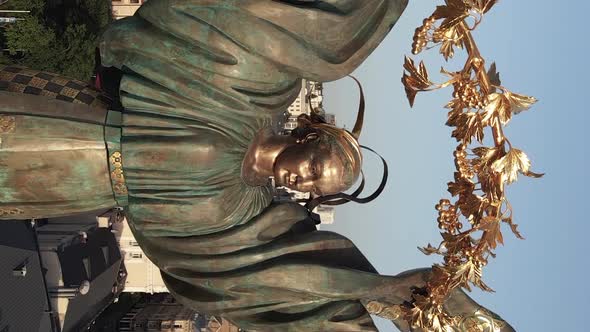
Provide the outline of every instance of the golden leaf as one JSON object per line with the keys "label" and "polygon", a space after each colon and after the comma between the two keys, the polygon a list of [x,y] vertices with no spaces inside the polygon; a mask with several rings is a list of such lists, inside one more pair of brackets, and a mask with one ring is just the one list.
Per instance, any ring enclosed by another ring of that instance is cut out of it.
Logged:
{"label": "golden leaf", "polygon": [[448,126],[454,127],[458,125],[456,123],[457,117],[459,117],[465,107],[463,103],[459,98],[455,98],[445,105],[445,108],[450,109],[452,110],[448,113],[448,119],[446,123],[447,127]]}
{"label": "golden leaf", "polygon": [[457,78],[461,77],[461,73],[457,72],[451,72],[447,71],[444,67],[441,66],[440,73],[443,74],[444,74],[452,78]]}
{"label": "golden leaf", "polygon": [[439,264],[434,264],[432,267],[432,273],[428,283],[429,286],[437,288],[444,287],[446,286],[451,275],[447,267],[440,266]]}
{"label": "golden leaf", "polygon": [[525,240],[524,239],[524,238],[520,232],[518,230],[518,225],[513,223],[512,218],[513,217],[506,217],[508,218],[503,218],[502,221],[508,223],[510,226],[513,233],[517,238]]}
{"label": "golden leaf", "polygon": [[452,277],[453,283],[458,286],[462,286],[470,290],[471,290],[470,286],[469,286],[468,282],[476,281],[479,279],[481,279],[482,273],[481,267],[477,266],[472,260],[468,260],[460,265],[455,269]]}
{"label": "golden leaf", "polygon": [[473,153],[479,157],[472,160],[473,168],[479,172],[485,171],[496,159],[498,155],[499,149],[495,147],[477,147],[472,149]]}
{"label": "golden leaf", "polygon": [[452,196],[456,196],[460,194],[467,193],[472,193],[475,187],[475,184],[470,180],[462,177],[453,182],[449,182],[447,183],[448,189],[449,194],[450,192]]}
{"label": "golden leaf", "polygon": [[467,290],[471,291],[471,287],[468,285],[471,283],[485,291],[494,291],[482,281],[482,276],[483,274],[482,267],[474,262],[474,261],[470,259],[460,265],[454,270],[453,277],[453,283],[457,286],[465,287]]}
{"label": "golden leaf", "polygon": [[440,250],[429,243],[427,246],[428,247],[418,247],[419,250],[426,255],[431,255],[436,253],[437,254],[441,254]]}
{"label": "golden leaf", "polygon": [[[474,280],[472,283],[476,286],[485,291],[490,292],[494,292],[494,290],[486,284],[483,282],[482,277],[483,275],[481,275],[479,279]],[[483,274],[483,272],[481,273]]]}
{"label": "golden leaf", "polygon": [[469,0],[465,2],[468,4],[467,5],[477,11],[483,14],[487,13],[497,2],[497,0]]}
{"label": "golden leaf", "polygon": [[484,232],[480,241],[486,244],[489,248],[494,249],[497,247],[497,243],[504,244],[503,237],[501,232],[500,221],[497,217],[490,216],[486,216],[480,220],[480,224],[476,227]]}
{"label": "golden leaf", "polygon": [[482,168],[477,169],[478,172],[477,175],[479,182],[481,185],[481,190],[489,197],[493,200],[499,198],[503,196],[503,184],[498,179],[498,174],[493,172],[491,169],[491,164],[490,167],[486,166]]}
{"label": "golden leaf", "polygon": [[523,111],[528,110],[533,104],[537,102],[536,98],[515,93],[509,92],[505,92],[506,96],[510,104],[513,113],[518,114]]}
{"label": "golden leaf", "polygon": [[495,121],[496,115],[500,121],[503,125],[507,124],[511,118],[511,105],[509,100],[504,94],[500,93],[492,93],[487,96],[487,104],[484,110],[484,115],[482,120],[485,124],[494,125]]}
{"label": "golden leaf", "polygon": [[471,144],[472,138],[476,138],[480,142],[482,142],[484,137],[484,130],[482,120],[480,114],[471,112],[465,112],[457,115],[456,124],[456,129],[452,133],[452,137],[467,144]]}
{"label": "golden leaf", "polygon": [[496,64],[494,61],[490,66],[490,67],[487,73],[488,78],[491,84],[496,86],[500,86],[501,84],[500,75],[496,68]]}
{"label": "golden leaf", "polygon": [[540,178],[544,176],[544,173],[536,173],[529,171],[527,172],[525,172],[522,174],[528,177],[536,178]]}
{"label": "golden leaf", "polygon": [[446,250],[448,255],[452,254],[457,253],[463,249],[464,247],[468,247],[472,245],[472,238],[469,236],[464,234],[454,235],[450,233],[446,232],[440,233],[444,240],[442,244]]}
{"label": "golden leaf", "polygon": [[474,218],[480,215],[484,209],[486,205],[486,201],[481,197],[475,194],[471,193],[464,194],[466,195],[461,195],[457,203],[460,210],[464,217],[469,219]]}
{"label": "golden leaf", "polygon": [[438,5],[432,16],[437,19],[444,19],[439,28],[440,30],[444,31],[454,27],[462,21],[468,16],[468,9],[463,0],[449,0],[447,5],[439,6]]}
{"label": "golden leaf", "polygon": [[488,160],[492,158],[493,156],[498,150],[496,147],[477,147],[472,149],[473,153],[477,155],[480,158],[484,160]]}
{"label": "golden leaf", "polygon": [[418,91],[423,91],[429,88],[433,83],[429,81],[427,71],[425,66],[423,62],[421,61],[418,68],[415,67],[414,61],[410,58],[406,56],[404,66],[405,70],[410,74],[403,73],[402,82],[404,84],[405,90],[410,106],[413,106],[414,101],[416,95]]}
{"label": "golden leaf", "polygon": [[454,46],[462,48],[462,42],[459,33],[455,27],[452,27],[446,30],[439,30],[438,34],[439,33],[442,37],[440,50],[440,54],[442,54],[446,61],[454,56]]}
{"label": "golden leaf", "polygon": [[492,165],[492,170],[498,173],[502,173],[505,177],[507,182],[511,183],[517,180],[518,173],[528,173],[531,165],[530,161],[527,156],[524,152],[518,149],[512,148],[506,155],[499,159],[495,161]]}

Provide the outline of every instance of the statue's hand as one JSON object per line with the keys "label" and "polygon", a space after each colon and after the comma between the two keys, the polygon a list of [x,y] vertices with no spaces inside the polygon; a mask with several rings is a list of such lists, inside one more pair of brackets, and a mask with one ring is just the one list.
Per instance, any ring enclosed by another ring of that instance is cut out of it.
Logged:
{"label": "statue's hand", "polygon": [[461,289],[455,289],[449,296],[444,304],[444,307],[447,312],[453,316],[460,317],[459,323],[456,330],[462,332],[480,331],[485,332],[513,332],[516,330],[498,315],[480,305],[472,299]]}
{"label": "statue's hand", "polygon": [[[383,292],[380,294],[389,294],[383,297],[377,297],[363,301],[363,304],[370,313],[392,321],[398,328],[401,332],[419,332],[425,330],[418,328],[412,328],[407,320],[403,320],[402,305],[410,303],[415,289],[424,287],[430,276],[430,269],[418,269],[407,271],[395,276],[392,284],[387,292]],[[459,318],[457,326],[453,326],[455,332],[513,332],[516,330],[496,314],[481,306],[467,295],[462,289],[455,289],[447,299],[444,304],[444,309],[451,315]]]}

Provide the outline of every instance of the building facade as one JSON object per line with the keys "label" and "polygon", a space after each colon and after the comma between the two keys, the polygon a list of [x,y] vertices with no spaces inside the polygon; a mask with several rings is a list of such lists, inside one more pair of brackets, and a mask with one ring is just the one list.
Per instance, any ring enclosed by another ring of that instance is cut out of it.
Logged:
{"label": "building facade", "polygon": [[67,218],[45,219],[26,221],[5,221],[0,224],[0,280],[2,291],[0,298],[0,331],[39,331],[64,332],[85,330],[110,304],[116,301],[121,291],[126,274],[117,244],[109,222],[101,223],[93,216],[76,216]]}
{"label": "building facade", "polygon": [[137,11],[142,4],[149,0],[111,0],[112,12],[114,19],[120,19],[124,17],[131,16]]}
{"label": "building facade", "polygon": [[122,262],[121,254],[111,227],[113,219],[110,212],[101,218],[77,216],[36,221],[36,230],[40,255],[45,274],[45,278],[49,296],[53,310],[57,312],[61,331],[77,331],[81,330],[93,321],[111,302],[115,301],[123,288],[126,272]]}
{"label": "building facade", "polygon": [[159,268],[149,260],[140,247],[137,241],[131,231],[126,218],[123,218],[118,222],[112,225],[113,229],[116,233],[116,237],[123,259],[127,273],[127,277],[125,281],[123,292],[136,292],[152,294],[157,293],[167,293],[168,291],[161,276]]}
{"label": "building facade", "polygon": [[145,297],[145,298],[130,309],[119,321],[118,330],[122,332],[147,332],[155,331],[178,332],[195,332],[195,324],[194,320],[196,312],[176,302],[170,294],[163,293]]}

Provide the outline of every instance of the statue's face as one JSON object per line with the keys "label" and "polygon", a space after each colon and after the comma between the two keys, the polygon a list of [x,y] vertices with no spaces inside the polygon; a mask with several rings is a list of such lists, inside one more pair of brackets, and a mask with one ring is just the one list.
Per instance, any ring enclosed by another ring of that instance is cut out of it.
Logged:
{"label": "statue's face", "polygon": [[312,192],[318,195],[328,195],[338,193],[348,189],[351,186],[344,182],[344,179],[350,177],[345,176],[347,171],[341,158],[337,155],[333,154],[328,146],[320,144],[317,140],[297,144],[289,147],[279,154],[275,162],[273,172],[274,170],[275,183],[279,186],[284,186],[302,192]]}

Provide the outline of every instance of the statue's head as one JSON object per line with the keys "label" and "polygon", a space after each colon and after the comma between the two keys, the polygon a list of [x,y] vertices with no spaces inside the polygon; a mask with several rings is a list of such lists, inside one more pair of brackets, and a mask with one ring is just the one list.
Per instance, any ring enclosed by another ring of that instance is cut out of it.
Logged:
{"label": "statue's head", "polygon": [[[313,193],[317,196],[307,202],[306,207],[311,211],[320,204],[339,205],[352,201],[363,204],[370,202],[379,196],[385,188],[388,176],[388,167],[385,159],[368,147],[359,145],[358,141],[364,120],[364,96],[361,84],[356,78],[350,76],[357,82],[360,92],[360,104],[354,129],[350,132],[325,122],[323,118],[314,114],[310,116],[304,114],[298,118],[298,127],[291,133],[296,139],[297,144],[293,144],[284,149],[277,157],[274,162],[273,171],[275,182],[280,186],[285,186],[298,191]],[[383,163],[384,170],[382,179],[378,188],[370,195],[362,198],[358,197],[364,188],[365,181],[363,176],[358,188],[349,194],[343,192],[352,187],[362,173],[362,160],[361,147],[378,155]]]}
{"label": "statue's head", "polygon": [[297,140],[297,144],[290,146],[278,155],[273,168],[275,182],[280,186],[284,186],[302,192],[312,192],[319,196],[329,195],[347,191],[357,180],[361,172],[362,158],[360,147],[356,137],[348,131],[324,122],[320,117],[310,116],[300,116],[298,129],[292,131]]}

